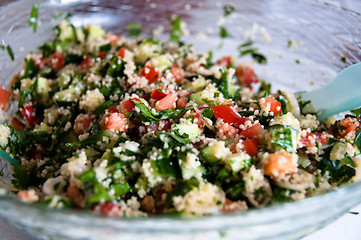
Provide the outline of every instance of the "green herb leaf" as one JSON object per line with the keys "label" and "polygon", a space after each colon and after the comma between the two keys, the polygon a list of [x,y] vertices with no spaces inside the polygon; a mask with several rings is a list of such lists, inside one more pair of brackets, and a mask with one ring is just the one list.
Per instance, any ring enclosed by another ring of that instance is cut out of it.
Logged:
{"label": "green herb leaf", "polygon": [[6,50],[11,60],[14,61],[15,58],[14,55],[12,48],[11,49],[10,45],[5,45],[4,41],[3,40],[0,46],[1,51],[2,50]]}
{"label": "green herb leaf", "polygon": [[25,67],[24,76],[23,74],[22,79],[27,78],[32,78],[38,73],[40,69],[39,67],[35,65],[34,61],[32,59],[28,60],[27,58],[24,59],[25,63]]}
{"label": "green herb leaf", "polygon": [[134,113],[134,115],[138,117],[138,118],[144,122],[158,123],[159,122],[159,118],[156,116],[154,116],[143,102],[133,100],[132,102],[134,103],[135,107],[136,107],[141,111],[138,113]]}
{"label": "green herb leaf", "polygon": [[173,200],[172,202],[173,197],[178,196],[183,196],[185,195],[194,188],[199,186],[199,181],[197,180],[198,179],[192,178],[191,179],[180,182],[172,191],[167,194],[166,201],[168,204],[172,204]]}
{"label": "green herb leaf", "polygon": [[223,8],[224,12],[224,16],[226,17],[230,15],[234,12],[235,9],[233,5],[231,4],[226,4]]}
{"label": "green herb leaf", "polygon": [[351,110],[352,113],[357,117],[361,115],[361,108],[359,108]]}
{"label": "green herb leaf", "polygon": [[256,48],[252,47],[253,43],[252,41],[248,41],[238,46],[238,50],[240,55],[240,57],[247,55],[251,55],[252,58],[256,61],[261,64],[266,64],[267,62],[267,58],[262,54],[258,52],[258,48]]}
{"label": "green herb leaf", "polygon": [[173,19],[170,19],[171,25],[172,23],[172,28],[170,32],[170,41],[179,41],[182,35],[181,22],[182,22],[180,17],[178,16]]}
{"label": "green herb leaf", "polygon": [[355,215],[359,215],[359,212],[348,212],[351,214]]}
{"label": "green herb leaf", "polygon": [[127,29],[129,33],[127,34],[130,36],[139,36],[142,32],[142,27],[140,23],[138,22],[139,23],[134,23],[128,24],[126,27],[126,31]]}
{"label": "green herb leaf", "polygon": [[231,35],[227,30],[225,27],[221,26],[220,27],[219,36],[223,39],[229,37],[231,37]]}
{"label": "green herb leaf", "polygon": [[271,136],[271,141],[272,145],[275,150],[284,149],[287,151],[293,152],[296,145],[297,144],[296,137],[297,130],[295,130],[287,126],[283,125],[277,125],[272,125],[269,129]]}
{"label": "green herb leaf", "polygon": [[18,103],[18,107],[19,109],[23,107],[23,106],[26,101],[32,101],[34,98],[37,88],[37,81],[38,83],[37,79],[30,87],[20,93],[20,98]]}
{"label": "green herb leaf", "polygon": [[39,3],[34,3],[32,7],[32,8],[29,20],[29,26],[32,26],[33,27],[33,31],[36,32],[37,28],[38,19],[38,15]]}

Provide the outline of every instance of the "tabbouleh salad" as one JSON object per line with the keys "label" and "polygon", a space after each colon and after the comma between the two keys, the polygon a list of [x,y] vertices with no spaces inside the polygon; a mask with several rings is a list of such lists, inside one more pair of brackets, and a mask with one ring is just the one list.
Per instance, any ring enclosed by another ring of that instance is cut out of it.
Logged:
{"label": "tabbouleh salad", "polygon": [[360,118],[355,114],[346,115],[343,119],[337,120],[333,117],[319,122],[309,103],[296,98],[290,91],[271,92],[271,86],[258,78],[251,66],[237,65],[233,57],[225,57],[213,63],[211,53],[197,54],[192,46],[176,41],[164,42],[151,38],[138,37],[129,38],[106,32],[98,25],[76,28],[64,19],[55,29],[55,39],[42,45],[39,53],[31,53],[26,58],[23,70],[14,76],[10,90],[0,87],[0,104],[3,109],[7,108],[10,100],[18,109],[14,117],[10,119],[3,118],[0,128],[0,149],[22,162],[13,166],[13,189],[21,200],[28,202],[38,202],[54,208],[68,208],[83,209],[108,216],[140,216],[175,213],[189,215],[203,215],[240,212],[252,208],[264,207],[272,203],[298,200],[328,191],[342,184],[360,179],[360,160],[354,157],[359,153]]}

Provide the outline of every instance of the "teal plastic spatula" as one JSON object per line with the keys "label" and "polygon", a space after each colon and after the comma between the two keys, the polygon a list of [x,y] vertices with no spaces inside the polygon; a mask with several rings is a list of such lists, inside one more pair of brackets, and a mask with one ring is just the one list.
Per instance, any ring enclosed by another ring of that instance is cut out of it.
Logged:
{"label": "teal plastic spatula", "polygon": [[316,110],[321,112],[321,115],[317,116],[319,120],[322,120],[333,115],[350,110],[354,109],[361,106],[361,62],[356,64],[355,64],[348,67],[339,72],[335,78],[330,82],[326,85],[318,89],[312,91],[306,92],[301,92],[296,94],[297,96],[301,96],[304,101],[311,100],[312,104]]}

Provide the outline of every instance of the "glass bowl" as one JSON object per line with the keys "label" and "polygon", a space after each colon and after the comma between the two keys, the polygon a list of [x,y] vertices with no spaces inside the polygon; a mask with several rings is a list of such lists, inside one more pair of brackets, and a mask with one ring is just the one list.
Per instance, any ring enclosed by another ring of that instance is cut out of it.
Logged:
{"label": "glass bowl", "polygon": [[[0,37],[6,44],[10,44],[15,54],[15,61],[11,61],[4,51],[0,56],[0,84],[7,86],[13,74],[21,69],[23,59],[28,51],[36,51],[36,47],[52,37],[51,29],[57,21],[53,16],[58,13],[72,12],[74,25],[93,23],[100,24],[107,30],[120,34],[124,33],[128,23],[141,22],[146,35],[161,25],[169,30],[167,15],[178,14],[187,24],[191,35],[184,37],[185,42],[192,43],[199,52],[214,50],[215,57],[232,54],[237,57],[237,46],[247,40],[253,40],[260,52],[267,56],[268,65],[254,64],[254,68],[260,77],[272,83],[273,89],[304,91],[320,87],[332,79],[338,71],[351,64],[360,61],[361,22],[359,14],[318,1],[300,1],[268,0],[252,1],[242,0],[234,1],[235,12],[224,25],[233,37],[222,40],[218,37],[219,24],[223,24],[223,16],[222,2],[190,0],[172,1],[158,0],[134,1],[130,0],[114,1],[88,1],[58,0],[40,1],[38,30],[35,34],[27,24],[33,0],[20,0],[0,6]],[[182,239],[199,238],[216,239],[220,238],[239,239],[263,239],[267,238],[288,239],[299,238],[323,226],[336,218],[361,201],[361,183],[354,183],[325,194],[296,202],[272,205],[263,209],[254,209],[244,213],[190,218],[183,217],[115,218],[106,218],[79,211],[49,209],[40,205],[31,205],[21,202],[6,194],[0,197],[0,216],[16,227],[40,239],[132,239]],[[10,188],[11,168],[6,162],[0,162],[3,174],[1,184],[3,188]],[[169,34],[165,33],[158,36],[163,39],[167,39]],[[251,59],[243,58],[249,64],[253,64]]]}

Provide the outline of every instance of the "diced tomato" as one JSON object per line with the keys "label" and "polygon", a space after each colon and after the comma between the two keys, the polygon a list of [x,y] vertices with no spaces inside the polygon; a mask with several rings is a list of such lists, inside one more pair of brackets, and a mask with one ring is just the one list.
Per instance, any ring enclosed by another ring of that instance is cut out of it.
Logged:
{"label": "diced tomato", "polygon": [[169,109],[173,109],[177,106],[176,105],[177,96],[171,93],[165,97],[157,102],[155,108],[156,110],[161,111]]}
{"label": "diced tomato", "polygon": [[119,210],[121,210],[121,206],[118,205],[112,202],[108,202],[110,201],[98,204],[96,208],[99,209],[100,214],[104,216],[114,216],[119,215]]}
{"label": "diced tomato", "polygon": [[105,39],[109,41],[112,46],[116,45],[119,42],[120,38],[119,36],[113,33],[107,33],[104,37]]}
{"label": "diced tomato", "polygon": [[133,101],[141,101],[137,98],[132,98],[128,100],[123,102],[122,104],[124,108],[125,107],[128,112],[132,112],[133,111],[135,106],[134,105]]}
{"label": "diced tomato", "polygon": [[292,154],[285,152],[281,152],[283,153],[275,153],[269,156],[268,162],[264,167],[264,174],[273,177],[277,177],[281,174],[290,174],[297,171],[297,161],[294,161]]}
{"label": "diced tomato", "polygon": [[69,186],[67,189],[66,195],[71,199],[75,199],[80,198],[83,196],[79,189],[73,186]]}
{"label": "diced tomato", "polygon": [[225,124],[223,124],[218,128],[218,132],[222,135],[223,134],[228,138],[232,138],[232,137],[234,138],[238,133],[238,132],[237,128],[236,128],[229,124],[223,123]]}
{"label": "diced tomato", "polygon": [[216,63],[221,66],[227,68],[229,68],[231,63],[231,58],[230,56],[226,56],[218,60],[217,61]]}
{"label": "diced tomato", "polygon": [[178,83],[182,81],[184,77],[182,69],[177,66],[173,64],[171,69],[170,71],[174,77],[175,78],[175,82]]}
{"label": "diced tomato", "polygon": [[146,196],[141,202],[141,204],[145,209],[147,212],[151,212],[155,207],[155,201],[153,197],[151,196]]}
{"label": "diced tomato", "polygon": [[158,124],[151,124],[147,125],[149,129],[153,130],[166,131],[170,129],[172,124],[170,121],[166,120],[160,120]]}
{"label": "diced tomato", "polygon": [[316,137],[316,141],[321,142],[319,143],[324,144],[328,141],[329,137],[327,134],[321,133],[315,133]]}
{"label": "diced tomato", "polygon": [[95,60],[89,55],[85,55],[81,63],[80,62],[80,67],[82,68],[89,69],[95,65]]}
{"label": "diced tomato", "polygon": [[141,75],[145,77],[148,81],[150,83],[152,83],[159,80],[160,79],[162,75],[152,67],[148,65],[141,70]]}
{"label": "diced tomato", "polygon": [[301,138],[300,142],[303,143],[301,144],[307,147],[314,147],[316,143],[315,140],[315,134],[311,133],[306,133],[306,136],[305,137],[301,137]]}
{"label": "diced tomato", "polygon": [[21,121],[16,118],[12,118],[11,123],[11,125],[15,130],[19,131],[23,131],[25,127],[25,126]]}
{"label": "diced tomato", "polygon": [[241,201],[236,201],[236,202],[231,200],[227,198],[226,199],[223,205],[222,206],[221,211],[225,213],[230,213],[239,212],[247,210],[247,206],[245,202]]}
{"label": "diced tomato", "polygon": [[355,124],[352,120],[352,118],[348,117],[343,120],[342,120],[341,124],[341,128],[339,130],[340,135],[344,137],[345,136],[349,133],[355,130],[356,129],[356,125]]}
{"label": "diced tomato", "polygon": [[159,89],[153,89],[151,94],[150,97],[156,100],[160,100],[167,96],[168,95]]}
{"label": "diced tomato", "polygon": [[56,52],[51,55],[50,55],[49,59],[50,59],[49,63],[51,67],[55,69],[57,71],[63,68],[65,63],[65,57],[63,53]]}
{"label": "diced tomato", "polygon": [[21,109],[21,112],[24,117],[26,124],[30,127],[35,127],[35,126],[38,121],[38,117],[36,115],[36,109],[31,106],[32,105],[28,105]]}
{"label": "diced tomato", "polygon": [[249,85],[253,83],[258,83],[259,81],[257,77],[254,72],[253,68],[246,66],[241,65],[236,68],[236,75],[238,80],[240,84]]}
{"label": "diced tomato", "polygon": [[103,121],[104,119],[103,128],[104,129],[112,129],[118,132],[127,132],[127,125],[128,119],[124,117],[124,115],[120,113],[112,113],[108,114],[104,114]]}
{"label": "diced tomato", "polygon": [[81,114],[75,119],[74,126],[74,131],[79,134],[83,134],[85,132],[90,129],[90,128],[93,124],[94,118],[92,115],[85,114]]}
{"label": "diced tomato", "polygon": [[203,129],[204,125],[205,125],[199,113],[196,113],[194,114],[193,123],[197,124],[200,129]]}
{"label": "diced tomato", "polygon": [[6,90],[3,86],[0,85],[0,109],[4,110],[5,109],[8,107],[11,94],[10,92]]}
{"label": "diced tomato", "polygon": [[178,98],[177,102],[176,106],[177,104],[177,108],[185,108],[187,105],[187,99],[185,98]]}
{"label": "diced tomato", "polygon": [[240,116],[238,113],[233,110],[230,106],[226,105],[218,105],[213,108],[213,111],[214,115],[217,119],[220,118],[222,119],[224,123],[233,124],[234,126],[238,126],[245,123],[246,120],[249,120],[249,118]]}
{"label": "diced tomato", "polygon": [[252,138],[251,139],[247,139],[242,142],[243,146],[243,149],[248,155],[253,156],[257,155],[259,151],[258,147],[259,143],[256,139]]}
{"label": "diced tomato", "polygon": [[117,56],[123,58],[125,57],[125,49],[126,51],[125,47],[124,47],[120,48],[121,49],[117,52]]}
{"label": "diced tomato", "polygon": [[41,70],[44,66],[44,59],[43,55],[38,53],[33,53],[35,54],[31,54],[28,58],[30,59],[28,60],[33,60],[34,64],[40,68]]}
{"label": "diced tomato", "polygon": [[240,135],[246,138],[252,138],[256,137],[261,133],[263,129],[261,124],[259,123],[257,123],[247,128],[246,129],[241,131]]}
{"label": "diced tomato", "polygon": [[100,58],[103,59],[104,57],[107,53],[106,51],[101,51],[96,55]]}
{"label": "diced tomato", "polygon": [[272,95],[268,95],[267,97],[263,98],[262,97],[259,101],[260,106],[262,110],[267,111],[273,112],[274,115],[282,114],[282,110],[281,103],[275,99]]}
{"label": "diced tomato", "polygon": [[119,112],[119,110],[117,106],[112,106],[108,109],[108,113],[115,113]]}

